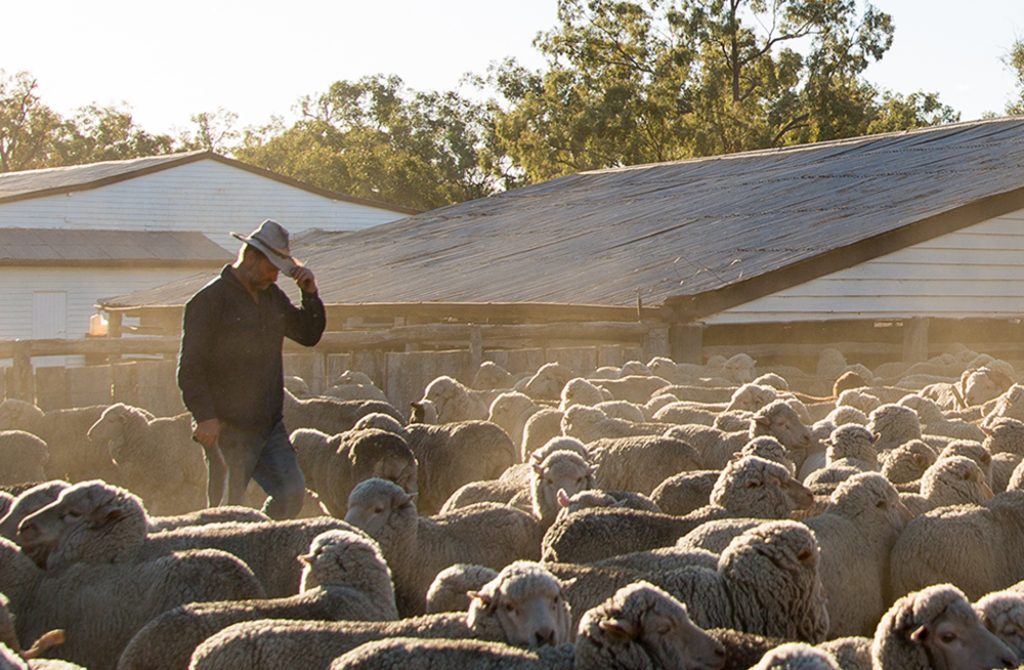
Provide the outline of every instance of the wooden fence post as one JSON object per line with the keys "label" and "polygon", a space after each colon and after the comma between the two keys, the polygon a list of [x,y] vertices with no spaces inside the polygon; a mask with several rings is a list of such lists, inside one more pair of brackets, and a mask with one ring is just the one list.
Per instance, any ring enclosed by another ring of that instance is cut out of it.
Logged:
{"label": "wooden fence post", "polygon": [[478,370],[483,358],[483,353],[482,332],[480,326],[473,326],[470,331],[469,349],[470,355],[470,366],[473,371]]}
{"label": "wooden fence post", "polygon": [[921,362],[927,360],[928,356],[929,336],[929,318],[913,318],[903,322],[903,361],[909,363]]}
{"label": "wooden fence post", "polygon": [[22,400],[31,403],[35,403],[34,373],[32,365],[32,359],[31,350],[32,344],[30,340],[21,340],[14,343],[13,362],[13,388],[8,388],[8,397]]}
{"label": "wooden fence post", "polygon": [[673,323],[669,330],[669,341],[671,352],[671,358],[678,363],[690,363],[699,364],[703,363],[703,325],[688,323]]}

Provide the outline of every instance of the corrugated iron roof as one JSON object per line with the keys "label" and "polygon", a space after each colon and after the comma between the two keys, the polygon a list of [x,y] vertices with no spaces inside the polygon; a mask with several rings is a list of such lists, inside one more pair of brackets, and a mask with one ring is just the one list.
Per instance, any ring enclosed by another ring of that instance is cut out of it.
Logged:
{"label": "corrugated iron roof", "polygon": [[200,160],[213,160],[331,199],[409,214],[416,214],[419,210],[391,205],[320,188],[210,151],[194,151],[166,155],[62,167],[0,173],[0,203],[27,199],[68,192],[92,189]]}
{"label": "corrugated iron roof", "polygon": [[[1005,118],[766,151],[580,173],[487,198],[450,206],[370,229],[313,239],[299,252],[316,274],[326,302],[543,302],[618,305],[671,303],[691,313],[711,313],[729,302],[744,301],[950,231],[1019,207],[1024,179],[1024,118]],[[192,293],[188,282],[117,299],[113,305],[180,304]]]}
{"label": "corrugated iron roof", "polygon": [[127,265],[195,265],[214,266],[231,260],[231,254],[200,232],[190,231],[143,231],[20,228],[0,228],[0,265]]}

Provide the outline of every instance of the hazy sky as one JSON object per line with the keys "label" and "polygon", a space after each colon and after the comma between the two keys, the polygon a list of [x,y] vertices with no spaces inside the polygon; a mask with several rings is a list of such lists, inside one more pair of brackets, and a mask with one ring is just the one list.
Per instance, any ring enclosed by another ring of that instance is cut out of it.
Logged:
{"label": "hazy sky", "polygon": [[[542,63],[532,45],[534,35],[555,25],[556,0],[291,0],[287,2],[192,0],[158,3],[118,0],[3,0],[4,29],[0,44],[0,67],[9,74],[24,69],[38,77],[42,100],[64,115],[93,102],[103,105],[128,103],[138,124],[151,133],[188,128],[190,115],[223,107],[238,114],[241,126],[265,123],[274,113],[291,119],[293,106],[300,96],[322,92],[334,81],[378,73],[397,74],[414,90],[453,89],[464,72],[484,73],[490,63],[512,55],[531,67]],[[869,68],[868,80],[904,94],[920,89],[939,92],[942,101],[960,111],[963,121],[978,118],[986,111],[1001,113],[1014,91],[1014,78],[1002,62],[1014,40],[1024,36],[1024,0],[875,0],[875,5],[894,16],[895,43],[882,62]]]}

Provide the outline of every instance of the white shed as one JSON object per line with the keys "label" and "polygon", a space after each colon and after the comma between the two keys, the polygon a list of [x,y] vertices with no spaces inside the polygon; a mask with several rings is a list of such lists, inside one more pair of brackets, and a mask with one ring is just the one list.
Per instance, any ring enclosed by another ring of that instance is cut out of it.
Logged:
{"label": "white shed", "polygon": [[202,271],[212,272],[232,258],[239,245],[229,232],[249,233],[265,218],[275,218],[295,235],[311,230],[352,231],[399,219],[416,212],[320,189],[211,152],[193,152],[165,156],[0,174],[0,327],[0,339],[83,337],[98,299],[155,286]]}

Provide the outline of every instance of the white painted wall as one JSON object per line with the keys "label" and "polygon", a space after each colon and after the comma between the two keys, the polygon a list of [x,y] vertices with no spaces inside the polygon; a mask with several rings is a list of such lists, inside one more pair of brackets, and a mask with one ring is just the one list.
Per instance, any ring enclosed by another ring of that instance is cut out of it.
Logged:
{"label": "white painted wall", "polygon": [[809,321],[832,319],[878,319],[924,317],[955,318],[1008,318],[1024,316],[1024,209],[961,230],[860,264],[724,311],[703,320],[707,324]]}
{"label": "white painted wall", "polygon": [[403,213],[328,198],[210,159],[205,159],[88,190],[0,204],[0,227],[148,230],[187,230],[203,232],[214,241],[232,251],[237,250],[239,243],[228,234],[232,231],[247,234],[256,228],[263,219],[274,218],[292,233],[314,228],[329,230],[357,230],[406,217]]}
{"label": "white painted wall", "polygon": [[[193,275],[198,271],[194,268],[184,269],[78,268],[0,267],[0,339],[31,338],[40,336],[42,324],[33,322],[33,313],[39,309],[40,299],[36,295],[62,293],[66,296],[65,314],[66,338],[82,338],[88,330],[89,319],[96,311],[94,306],[98,298],[115,296]],[[209,274],[212,279],[220,269],[211,267]],[[51,312],[47,316],[51,323],[59,316]],[[56,301],[43,299],[52,308]]]}

